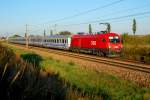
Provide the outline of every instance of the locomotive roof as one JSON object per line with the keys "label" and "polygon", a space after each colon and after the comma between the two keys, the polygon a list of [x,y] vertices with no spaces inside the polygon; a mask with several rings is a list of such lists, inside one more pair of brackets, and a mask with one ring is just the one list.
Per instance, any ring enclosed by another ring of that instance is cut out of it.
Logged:
{"label": "locomotive roof", "polygon": [[107,33],[105,34],[81,34],[83,35],[79,34],[73,35],[73,37],[87,37],[100,36],[114,36],[119,34],[115,33]]}

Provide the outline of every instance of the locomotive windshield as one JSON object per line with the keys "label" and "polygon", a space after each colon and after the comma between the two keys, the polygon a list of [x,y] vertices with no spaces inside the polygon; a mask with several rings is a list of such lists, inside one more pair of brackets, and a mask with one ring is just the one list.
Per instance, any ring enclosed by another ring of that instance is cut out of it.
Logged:
{"label": "locomotive windshield", "polygon": [[118,36],[110,36],[109,39],[110,43],[116,44],[114,43],[120,43],[120,40]]}

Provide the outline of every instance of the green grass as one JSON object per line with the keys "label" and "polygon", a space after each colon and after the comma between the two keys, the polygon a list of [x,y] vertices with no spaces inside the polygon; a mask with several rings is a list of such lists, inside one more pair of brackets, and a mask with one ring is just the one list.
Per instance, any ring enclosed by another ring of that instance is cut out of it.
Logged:
{"label": "green grass", "polygon": [[53,59],[47,59],[47,58],[42,62],[42,66],[46,66],[48,67],[43,67],[47,70],[49,70],[49,69],[57,73],[59,73],[60,77],[64,79],[69,83],[70,83],[71,87],[83,92],[88,95],[98,95],[102,96],[105,100],[132,100],[130,99],[137,100],[142,100],[143,98],[144,92],[141,88],[130,82],[122,80],[113,76],[109,75],[105,73],[98,73],[94,71],[82,70],[79,66],[67,64],[62,62],[57,63],[57,61]]}
{"label": "green grass", "polygon": [[[50,73],[57,73],[59,78],[63,80],[65,80],[65,84],[72,90],[76,91],[85,95],[92,98],[93,99],[97,97],[97,96],[101,96],[104,100],[143,100],[147,98],[150,99],[149,97],[150,95],[150,89],[148,88],[142,88],[133,83],[128,81],[122,80],[119,78],[113,76],[106,73],[98,72],[91,70],[80,68],[83,66],[79,66],[77,65],[72,61],[71,61],[68,63],[63,62],[59,60],[57,60],[50,56],[51,57],[45,58],[43,56],[43,59],[40,64],[41,67],[42,65],[42,69]],[[18,48],[13,48],[16,53],[22,54],[31,53],[24,50],[16,49]]]}

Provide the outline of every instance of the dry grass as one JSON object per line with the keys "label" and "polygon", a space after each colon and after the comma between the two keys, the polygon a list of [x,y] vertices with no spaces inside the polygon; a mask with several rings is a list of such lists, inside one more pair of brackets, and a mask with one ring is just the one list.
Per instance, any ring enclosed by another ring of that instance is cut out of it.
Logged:
{"label": "dry grass", "polygon": [[123,58],[135,60],[144,62],[145,63],[150,63],[150,35],[142,36],[129,36],[131,35],[124,34],[123,36],[122,34],[123,42],[124,40],[123,45],[124,45],[123,56],[122,56]]}

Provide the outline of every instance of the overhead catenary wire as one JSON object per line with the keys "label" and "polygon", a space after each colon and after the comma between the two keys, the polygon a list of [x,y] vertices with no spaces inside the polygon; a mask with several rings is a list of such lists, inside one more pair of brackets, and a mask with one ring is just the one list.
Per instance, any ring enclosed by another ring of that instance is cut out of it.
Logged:
{"label": "overhead catenary wire", "polygon": [[[130,11],[131,11],[143,8],[149,7],[150,3],[146,3],[145,5],[141,5],[136,7],[127,9],[114,12],[107,14],[106,14],[100,17],[106,16],[109,16],[111,14],[116,14],[125,12]],[[101,18],[96,18],[99,19]],[[70,23],[69,25],[71,25]],[[64,26],[65,26],[65,25],[64,24]],[[52,25],[52,27],[53,27],[53,26]]]}
{"label": "overhead catenary wire", "polygon": [[112,2],[108,4],[95,8],[82,12],[80,12],[76,14],[62,18],[56,20],[50,21],[44,24],[54,23],[55,22],[71,19],[79,16],[82,16],[89,13],[102,9],[108,7],[112,6],[121,2],[126,1],[124,0],[119,0]]}
{"label": "overhead catenary wire", "polygon": [[[118,22],[120,22],[116,20],[127,18],[133,17],[137,17],[141,16],[141,18],[146,17],[142,15],[146,15],[150,14],[150,11],[146,12],[144,12],[132,14],[123,16],[110,18],[101,20],[93,21],[86,22],[82,23],[73,24],[63,25],[58,25],[61,26],[66,26],[64,27],[69,26],[74,26],[86,24],[93,23],[98,23],[104,21]],[[39,30],[31,31],[32,32],[36,32],[41,31],[41,29],[37,29]]]}
{"label": "overhead catenary wire", "polygon": [[116,20],[126,18],[137,16],[141,16],[145,15],[150,14],[150,11],[146,12],[144,12],[132,14],[123,16],[115,17],[104,19],[100,20],[99,18],[99,20],[91,21],[80,23],[71,24],[63,25],[58,25],[61,26],[72,26],[85,24],[94,23],[105,21]]}
{"label": "overhead catenary wire", "polygon": [[[115,18],[116,17],[105,19],[93,21],[91,21],[80,23],[74,24],[60,25],[58,26],[72,26],[84,24],[95,23],[99,22],[100,21],[105,21],[109,20],[107,21],[111,20],[115,20],[113,21],[120,19],[122,19],[122,17],[124,18],[128,17],[132,17],[134,15],[135,16],[139,16],[141,15],[137,15],[131,14],[131,15],[117,17]],[[147,3],[147,4],[140,6],[128,9],[126,9],[122,11],[112,12],[113,14],[118,13],[129,11],[137,9],[139,9],[147,7],[150,3]],[[108,5],[101,6],[102,9],[103,7],[105,7],[103,8],[108,7],[115,4],[116,3],[118,3],[123,1],[125,0],[120,0],[110,3],[110,5],[106,4]],[[91,12],[97,9],[98,9],[98,8],[96,8],[94,9],[88,10],[88,11],[80,13],[80,14],[79,13],[78,12],[79,15],[80,17],[80,15],[81,14],[82,16],[82,13],[85,14],[91,11]],[[65,17],[61,19],[57,20],[54,21],[57,21],[66,20],[70,17],[71,19],[71,16],[68,16],[69,17]],[[39,29],[37,30],[32,31],[30,32],[35,32],[41,30]],[[72,17],[76,17],[79,16],[76,14],[76,16],[74,15],[72,15]],[[55,27],[53,25],[49,27]],[[101,8],[99,6],[99,8],[99,9]],[[37,24],[36,26],[38,26]],[[144,14],[145,16],[145,13]],[[67,19],[64,19],[65,18]]]}
{"label": "overhead catenary wire", "polygon": [[[137,6],[132,8],[122,10],[116,11],[110,12],[112,13],[107,13],[103,15],[100,16],[102,17],[109,16],[114,14],[118,14],[130,11],[137,10],[143,8],[149,7],[150,3],[150,2],[148,3],[147,3],[144,5]],[[99,19],[101,18],[97,18],[95,19]],[[91,20],[90,18],[89,20]]]}

